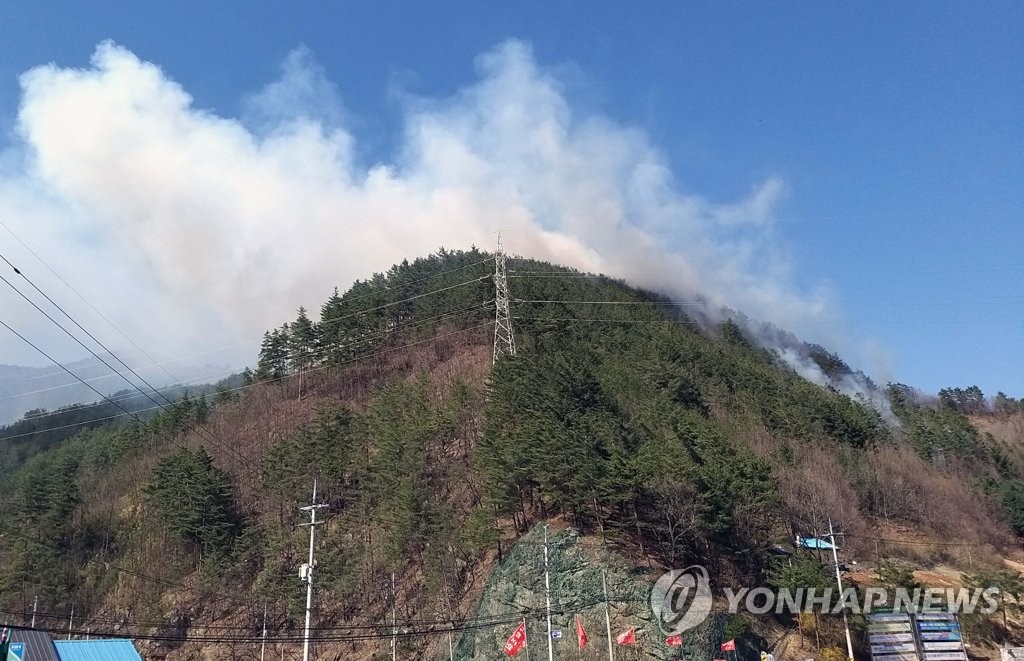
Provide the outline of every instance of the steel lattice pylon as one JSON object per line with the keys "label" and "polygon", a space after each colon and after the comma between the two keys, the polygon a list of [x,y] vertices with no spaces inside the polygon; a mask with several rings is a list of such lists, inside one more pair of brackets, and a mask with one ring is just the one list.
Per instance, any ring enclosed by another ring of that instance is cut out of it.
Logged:
{"label": "steel lattice pylon", "polygon": [[495,272],[494,276],[496,312],[492,364],[502,355],[515,355],[516,351],[509,307],[509,297],[506,273],[505,256],[502,246],[500,233],[499,231],[495,256]]}

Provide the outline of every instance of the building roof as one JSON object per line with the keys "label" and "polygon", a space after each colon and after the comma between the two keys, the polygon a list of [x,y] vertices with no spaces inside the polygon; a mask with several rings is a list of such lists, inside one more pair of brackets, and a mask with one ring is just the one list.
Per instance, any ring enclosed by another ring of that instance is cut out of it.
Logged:
{"label": "building roof", "polygon": [[797,537],[796,540],[797,545],[809,549],[821,549],[828,550],[833,548],[832,544],[825,540],[811,537]]}
{"label": "building roof", "polygon": [[20,642],[24,644],[24,661],[60,661],[50,634],[45,632],[28,629],[13,629],[11,633],[11,642]]}
{"label": "building roof", "polygon": [[[142,661],[141,657],[130,640],[124,639],[98,639],[94,640],[53,641],[60,661]],[[35,661],[34,657],[30,658]]]}

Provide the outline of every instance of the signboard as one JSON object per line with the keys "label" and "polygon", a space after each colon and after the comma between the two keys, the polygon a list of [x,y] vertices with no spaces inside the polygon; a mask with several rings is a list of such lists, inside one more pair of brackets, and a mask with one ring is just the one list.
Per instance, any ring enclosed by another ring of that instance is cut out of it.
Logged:
{"label": "signboard", "polygon": [[909,632],[905,633],[879,633],[871,636],[871,643],[898,643],[913,642],[914,638],[913,634]]}
{"label": "signboard", "polygon": [[916,652],[915,653],[893,654],[873,655],[874,661],[917,661],[918,658]]}
{"label": "signboard", "polygon": [[968,661],[965,652],[930,652],[925,654],[926,658],[930,661]]}
{"label": "signboard", "polygon": [[916,622],[920,646],[923,651],[924,661],[967,661],[966,653],[962,640],[962,634],[957,616],[953,613],[921,613],[916,616]]}
{"label": "signboard", "polygon": [[7,661],[24,661],[24,643],[20,642],[15,642],[10,644]]}
{"label": "signboard", "polygon": [[[873,661],[968,661],[963,642],[959,619],[955,613],[943,612],[916,613],[894,612],[890,611],[871,612],[867,615],[868,643]],[[1019,658],[1004,652],[1002,661],[1024,661],[1024,647]]]}
{"label": "signboard", "polygon": [[954,630],[947,630],[945,631],[924,631],[920,632],[920,639],[923,641],[957,641],[961,640],[961,632]]}
{"label": "signboard", "polygon": [[877,644],[871,644],[871,650],[872,654],[913,653],[911,652],[916,652],[916,645],[912,642],[907,643],[896,643],[876,645]]}
{"label": "signboard", "polygon": [[909,614],[888,611],[868,614],[868,643],[873,661],[921,661],[918,653],[913,622]]}

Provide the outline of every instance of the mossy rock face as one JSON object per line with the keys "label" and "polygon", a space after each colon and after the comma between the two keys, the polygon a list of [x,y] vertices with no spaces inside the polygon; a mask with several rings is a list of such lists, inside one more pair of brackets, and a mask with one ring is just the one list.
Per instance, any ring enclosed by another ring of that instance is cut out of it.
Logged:
{"label": "mossy rock face", "polygon": [[[612,636],[634,627],[637,641],[635,646],[613,645],[616,660],[685,658],[690,660],[711,661],[721,641],[724,619],[713,615],[695,629],[683,632],[683,649],[667,647],[649,604],[650,589],[661,572],[644,568],[636,568],[622,556],[583,538],[573,529],[549,530],[548,558],[550,578],[552,629],[561,631],[562,637],[553,643],[555,659],[603,661],[609,658],[601,571],[606,572]],[[547,630],[545,604],[543,527],[538,525],[516,543],[488,579],[475,611],[469,615],[473,622],[500,622],[465,632],[460,639],[454,656],[459,661],[492,661],[505,658],[503,645],[521,618],[526,617],[531,660],[547,659]],[[577,614],[581,616],[589,641],[577,657],[575,619]]]}

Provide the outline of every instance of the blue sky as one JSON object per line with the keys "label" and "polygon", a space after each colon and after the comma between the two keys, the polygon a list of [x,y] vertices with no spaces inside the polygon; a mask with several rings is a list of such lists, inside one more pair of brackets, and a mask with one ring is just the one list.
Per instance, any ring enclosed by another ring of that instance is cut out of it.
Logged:
{"label": "blue sky", "polygon": [[[771,270],[797,298],[827,298],[832,314],[793,321],[800,333],[831,342],[874,375],[934,391],[943,386],[979,384],[988,394],[1024,395],[1020,348],[1024,342],[1024,228],[1024,5],[1018,2],[954,3],[678,3],[637,7],[637,3],[410,3],[364,2],[310,4],[181,2],[153,4],[101,3],[9,3],[0,21],[0,119],[11,161],[22,161],[25,149],[18,127],[19,74],[51,61],[60,67],[87,68],[98,43],[108,39],[160,69],[191,95],[193,107],[226,119],[250,115],[252,97],[281,75],[282,62],[301,46],[336,92],[341,120],[356,141],[352,158],[367,165],[393,162],[406,147],[410,98],[450,102],[481,77],[478,58],[512,39],[526,43],[538,68],[555,78],[574,115],[603,117],[620,127],[637,129],[671,172],[674,189],[716,205],[735,204],[769,181],[781,188],[772,209],[769,243],[753,243],[784,256]],[[670,228],[657,235],[665,241],[687,241]]]}

